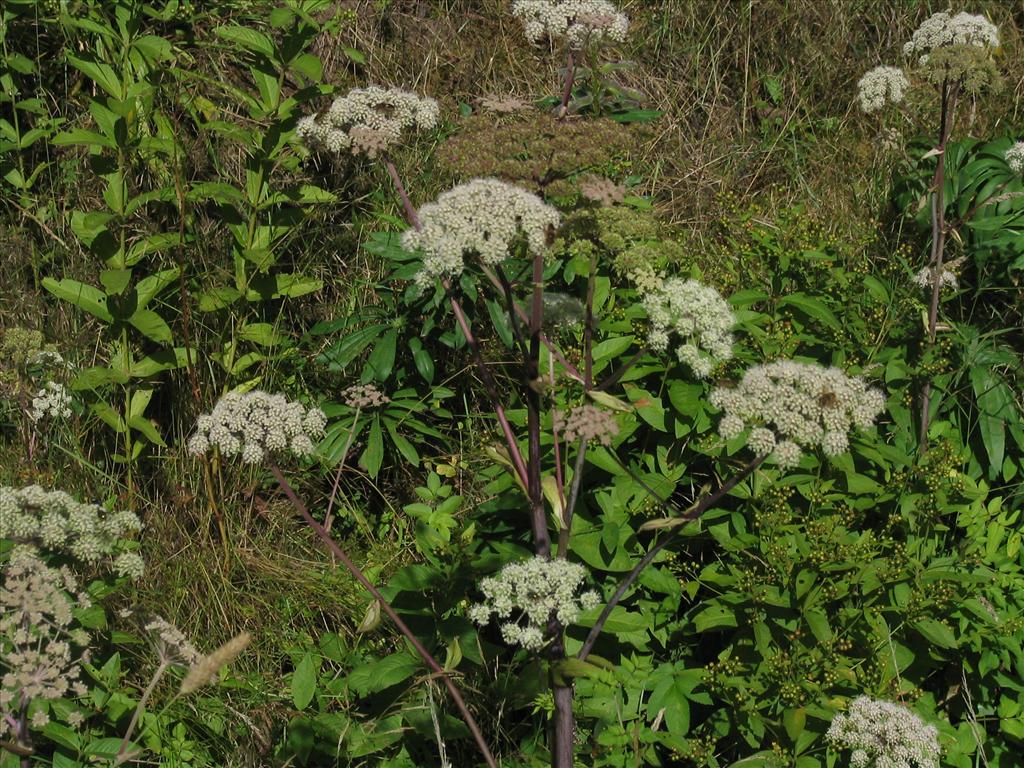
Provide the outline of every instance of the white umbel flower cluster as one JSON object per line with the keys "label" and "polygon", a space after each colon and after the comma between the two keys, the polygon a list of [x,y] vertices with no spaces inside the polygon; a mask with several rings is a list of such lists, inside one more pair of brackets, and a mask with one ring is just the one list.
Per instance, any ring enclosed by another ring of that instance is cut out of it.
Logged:
{"label": "white umbel flower cluster", "polygon": [[666,351],[673,334],[681,340],[676,352],[680,361],[689,367],[697,378],[706,378],[716,366],[732,357],[733,337],[731,331],[735,324],[735,317],[727,301],[713,288],[691,279],[675,278],[664,281],[660,289],[649,293],[641,300],[651,322],[648,345],[656,351]]}
{"label": "white umbel flower cluster", "polygon": [[915,713],[906,707],[892,702],[859,696],[851,704],[848,714],[836,714],[825,737],[834,747],[852,750],[850,764],[852,768],[938,768],[940,752],[937,727],[927,724]]}
{"label": "white umbel flower cluster", "polygon": [[900,68],[888,66],[879,66],[865,73],[858,83],[858,96],[862,110],[867,114],[879,110],[889,103],[900,103],[910,86],[909,80]]}
{"label": "white umbel flower cluster", "polygon": [[[487,625],[493,613],[502,619],[512,619],[501,625],[502,636],[507,643],[537,652],[544,647],[549,624],[553,617],[563,626],[575,623],[581,612],[597,606],[601,597],[593,591],[578,592],[586,580],[587,572],[583,566],[563,559],[551,560],[538,556],[530,560],[505,565],[495,577],[486,578],[481,581],[480,588],[486,598],[484,602],[469,607],[468,617],[479,626]],[[527,623],[520,623],[524,617]]]}
{"label": "white umbel flower cluster", "polygon": [[336,153],[347,152],[375,157],[400,140],[402,132],[407,129],[428,130],[437,126],[440,112],[437,101],[400,89],[371,86],[351,90],[347,95],[337,98],[324,113],[302,117],[296,127],[296,134],[311,147]]}
{"label": "white umbel flower cluster", "polygon": [[257,390],[245,393],[231,392],[219,400],[210,414],[201,415],[197,421],[196,431],[188,443],[188,451],[194,455],[203,455],[215,446],[224,456],[240,455],[244,463],[260,463],[269,453],[288,452],[301,456],[313,454],[315,447],[314,441],[323,436],[327,416],[318,408],[306,409],[301,403],[290,401],[282,394],[270,394]]}
{"label": "white umbel flower cluster", "polygon": [[37,485],[22,488],[0,487],[0,539],[11,539],[30,552],[42,549],[67,554],[85,563],[94,564],[104,557],[112,557],[115,571],[120,575],[137,578],[142,575],[143,566],[141,558],[134,552],[124,551],[124,539],[142,530],[141,520],[132,512],[127,510],[108,512],[101,505],[79,502],[63,491],[48,491]]}
{"label": "white umbel flower cluster", "polygon": [[512,6],[513,15],[522,21],[526,37],[533,43],[538,43],[546,39],[564,38],[569,47],[577,50],[585,46],[588,41],[599,43],[607,41],[624,42],[628,31],[629,22],[627,17],[619,11],[615,5],[607,0],[514,0]]}
{"label": "white umbel flower cluster", "polygon": [[51,417],[55,419],[64,419],[70,417],[72,412],[70,407],[72,400],[71,395],[60,382],[50,381],[37,392],[32,401],[28,414],[32,421],[37,422],[47,417]]}
{"label": "white umbel flower cluster", "polygon": [[1017,174],[1024,174],[1024,142],[1017,142],[1007,150],[1004,157],[1007,164],[1012,171]]}
{"label": "white umbel flower cluster", "polygon": [[537,196],[519,187],[491,178],[471,180],[441,194],[435,202],[424,205],[418,213],[421,228],[408,230],[403,235],[402,242],[404,249],[424,251],[424,266],[415,281],[423,288],[442,276],[455,277],[463,272],[465,256],[475,253],[486,265],[496,265],[508,257],[510,248],[520,240],[524,241],[530,253],[535,255],[546,251],[550,232],[560,223],[559,212],[545,203]]}
{"label": "white umbel flower cluster", "polygon": [[848,449],[848,434],[852,428],[868,429],[885,406],[884,396],[880,391],[868,388],[863,380],[848,376],[838,368],[784,360],[748,368],[738,386],[717,388],[710,396],[710,403],[726,412],[719,425],[719,433],[727,440],[737,438],[749,429],[747,444],[757,455],[770,455],[782,467],[796,466],[804,449],[820,448],[826,455],[839,455]]}
{"label": "white umbel flower cluster", "polygon": [[[35,700],[53,700],[73,695],[82,696],[88,691],[81,679],[75,646],[84,645],[89,638],[83,631],[74,629],[74,611],[88,609],[91,604],[87,595],[79,590],[76,580],[67,568],[54,569],[32,554],[16,554],[3,570],[0,582],[0,667],[4,668],[0,681],[0,712],[18,711],[23,703]],[[0,719],[0,737],[7,736],[12,722],[7,717]]]}
{"label": "white umbel flower cluster", "polygon": [[981,47],[995,47],[999,45],[998,28],[981,15],[974,15],[962,12],[952,16],[947,12],[938,12],[927,18],[913,34],[910,41],[905,44],[903,50],[905,57],[918,56],[921,65],[927,61],[927,55],[934,49],[946,46],[959,45]]}

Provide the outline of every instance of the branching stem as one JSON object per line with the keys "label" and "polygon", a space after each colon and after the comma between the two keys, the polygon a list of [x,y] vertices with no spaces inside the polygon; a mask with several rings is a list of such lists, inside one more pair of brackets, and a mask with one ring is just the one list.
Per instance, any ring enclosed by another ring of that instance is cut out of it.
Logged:
{"label": "branching stem", "polygon": [[440,664],[413,633],[389,603],[348,555],[333,539],[320,523],[313,518],[305,504],[297,495],[278,466],[270,461],[269,468],[286,496],[297,511],[350,573],[371,595],[379,604],[384,613],[388,616],[413,647],[424,662],[444,684],[474,739],[489,768],[497,768],[497,764],[475,719],[470,712],[459,690]]}

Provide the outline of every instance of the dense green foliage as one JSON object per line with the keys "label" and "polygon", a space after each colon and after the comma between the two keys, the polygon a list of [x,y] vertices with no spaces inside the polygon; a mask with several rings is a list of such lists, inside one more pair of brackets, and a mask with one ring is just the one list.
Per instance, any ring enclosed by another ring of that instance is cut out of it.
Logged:
{"label": "dense green foliage", "polygon": [[[196,419],[228,391],[274,390],[323,409],[329,424],[314,458],[286,465],[291,483],[460,688],[501,766],[550,765],[555,685],[573,684],[576,765],[834,768],[849,762],[824,739],[832,719],[860,694],[904,703],[940,730],[943,766],[1013,768],[1024,751],[1024,447],[1023,364],[1024,181],[1006,165],[1005,150],[1022,137],[1015,97],[978,98],[979,116],[960,114],[944,157],[949,262],[958,259],[959,288],[941,296],[937,342],[929,343],[928,294],[913,279],[931,249],[935,126],[908,121],[896,139],[849,110],[857,71],[898,41],[876,3],[845,3],[833,29],[857,26],[856,64],[833,94],[838,54],[805,80],[787,50],[819,5],[752,9],[633,8],[632,42],[579,69],[566,120],[558,119],[557,63],[521,40],[505,3],[187,0],[8,0],[0,10],[0,234],[6,297],[0,308],[0,486],[39,484],[140,514],[147,576],[138,584],[53,553],[50,565],[75,565],[95,604],[74,612],[74,624],[93,633],[84,694],[33,704],[32,758],[0,745],[0,766],[115,764],[129,732],[139,760],[167,766],[484,765],[443,684],[295,515],[267,467],[186,453]],[[532,380],[516,366],[527,354],[513,305],[528,307],[532,260],[520,250],[501,265],[507,296],[476,269],[453,281],[475,340],[458,327],[446,289],[415,287],[423,256],[400,247],[405,223],[383,162],[309,150],[296,124],[357,84],[404,81],[442,102],[442,124],[392,152],[417,205],[472,177],[493,175],[529,188],[563,213],[544,266],[545,334],[565,360],[543,350]],[[538,401],[548,527],[558,539],[567,489],[580,482],[565,550],[605,601],[646,553],[673,536],[613,609],[587,660],[575,659],[601,607],[565,628],[564,654],[536,654],[506,645],[495,623],[480,628],[466,617],[483,579],[534,553],[527,504],[472,349],[476,340],[513,429],[525,437]],[[836,366],[885,392],[885,413],[835,457],[807,452],[794,469],[762,464],[693,522],[679,519],[751,461],[743,439],[723,440],[710,392],[733,385],[750,366],[783,358]],[[715,286],[736,314],[734,357],[700,380],[671,354],[654,354],[637,269]],[[143,627],[158,615],[174,622],[206,653],[245,629],[254,641],[213,683],[185,697],[177,671],[146,692],[161,653]],[[587,449],[560,439],[553,414],[594,402],[614,416],[617,434]],[[68,418],[32,418],[32,399],[52,381],[71,393]],[[1004,69],[1021,77],[1017,29],[1008,11],[1000,16]],[[932,389],[927,451],[920,446],[918,402],[925,381]],[[911,31],[925,10],[896,2],[884,8]],[[597,176],[618,183],[607,208],[586,191]],[[360,405],[351,389],[366,384],[387,397]],[[481,97],[528,93],[491,110]],[[5,562],[21,541],[0,540]],[[435,63],[449,44],[452,72]]]}

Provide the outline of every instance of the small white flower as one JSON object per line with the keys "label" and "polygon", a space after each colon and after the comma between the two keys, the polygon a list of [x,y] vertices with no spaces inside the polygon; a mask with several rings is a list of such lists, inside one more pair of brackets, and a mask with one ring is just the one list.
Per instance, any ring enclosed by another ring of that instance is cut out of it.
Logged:
{"label": "small white flower", "polygon": [[44,418],[49,417],[56,419],[62,419],[70,417],[72,413],[71,406],[72,398],[64,386],[58,382],[50,381],[41,389],[37,393],[32,401],[32,406],[28,413],[33,422],[38,422]]}
{"label": "small white flower", "polygon": [[954,45],[961,45],[979,47],[995,47],[999,45],[998,28],[983,16],[962,12],[952,16],[947,12],[939,12],[926,19],[913,34],[910,41],[904,45],[904,55],[925,57],[936,48]]}
{"label": "small white flower", "polygon": [[651,322],[648,345],[656,351],[664,351],[668,346],[671,335],[676,335],[682,342],[675,352],[680,361],[689,367],[697,378],[706,378],[717,365],[732,358],[733,331],[735,317],[727,301],[713,288],[691,279],[673,278],[663,282],[660,287],[643,295],[642,304]]}
{"label": "small white flower", "polygon": [[95,563],[102,558],[117,555],[121,547],[121,540],[141,530],[142,525],[138,517],[130,511],[109,512],[100,505],[79,502],[62,491],[48,491],[37,485],[22,488],[0,487],[0,539],[12,539],[20,542],[30,553],[41,549],[68,554],[87,563]]}
{"label": "small white flower", "polygon": [[884,396],[877,390],[869,388],[862,379],[850,377],[837,368],[825,368],[819,365],[782,360],[748,369],[737,386],[716,388],[711,394],[710,403],[724,412],[719,431],[725,439],[734,439],[744,429],[750,429],[746,445],[759,456],[770,455],[782,467],[791,467],[799,463],[802,449],[820,448],[826,455],[837,455],[848,450],[848,433],[854,428],[868,428],[884,407]]}
{"label": "small white flower", "polygon": [[400,89],[371,86],[366,88],[356,88],[334,101],[323,115],[301,117],[296,126],[296,134],[311,147],[335,153],[349,151],[353,154],[365,154],[372,158],[385,151],[400,140],[403,131],[410,129],[425,130],[435,128],[439,121],[440,111],[437,101]]}

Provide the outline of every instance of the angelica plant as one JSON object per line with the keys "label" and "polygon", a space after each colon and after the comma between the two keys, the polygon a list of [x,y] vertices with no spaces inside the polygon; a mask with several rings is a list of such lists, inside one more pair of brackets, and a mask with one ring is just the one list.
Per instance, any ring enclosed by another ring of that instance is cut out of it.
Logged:
{"label": "angelica plant", "polygon": [[609,42],[624,42],[628,32],[629,20],[610,0],[513,0],[512,14],[521,21],[525,35],[533,44],[549,41],[564,41],[566,49],[566,67],[559,116],[566,114],[574,82],[577,57],[590,46],[596,47]]}
{"label": "angelica plant", "polygon": [[33,754],[32,731],[44,728],[49,720],[50,703],[57,699],[83,697],[89,692],[81,679],[81,662],[88,660],[91,637],[75,616],[93,603],[69,565],[51,566],[45,558],[55,555],[92,568],[104,564],[118,576],[140,579],[145,568],[141,557],[129,548],[125,538],[140,531],[141,521],[130,510],[110,513],[98,505],[78,502],[63,491],[47,491],[36,485],[23,488],[0,487],[0,538],[12,544],[0,558],[0,737],[11,740],[25,755]]}
{"label": "angelica plant", "polygon": [[299,456],[310,456],[315,448],[314,441],[323,436],[327,418],[319,408],[307,409],[297,402],[290,401],[280,394],[269,394],[259,390],[243,393],[228,393],[217,402],[211,413],[200,416],[194,433],[188,443],[188,451],[194,455],[202,455],[215,447],[224,456],[240,455],[243,462],[250,464],[259,463],[271,453],[289,452]]}
{"label": "angelica plant", "polygon": [[[876,112],[888,104],[900,104],[911,87],[931,87],[938,95],[937,134],[935,146],[928,154],[937,158],[931,186],[931,248],[928,263],[914,280],[931,288],[926,332],[928,349],[935,346],[939,329],[938,312],[942,288],[955,287],[955,276],[944,268],[947,238],[958,224],[947,220],[945,193],[945,153],[955,124],[957,105],[962,98],[975,98],[984,91],[997,91],[1002,85],[994,54],[999,45],[999,29],[982,15],[941,11],[925,19],[903,46],[903,53],[908,61],[907,71],[891,66],[879,66],[863,76],[858,83],[858,98],[864,112]],[[926,447],[932,404],[931,381],[925,381],[919,394],[919,443],[923,451]],[[1013,156],[1008,154],[1007,161],[1013,167]],[[992,199],[1002,190],[996,190],[988,200]]]}

